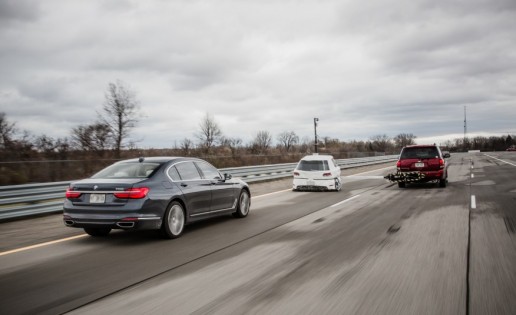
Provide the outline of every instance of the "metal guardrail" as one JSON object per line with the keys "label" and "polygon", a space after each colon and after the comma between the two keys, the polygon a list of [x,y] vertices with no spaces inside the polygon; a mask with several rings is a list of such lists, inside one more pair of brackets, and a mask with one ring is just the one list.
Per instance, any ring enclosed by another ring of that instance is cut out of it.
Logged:
{"label": "metal guardrail", "polygon": [[[19,185],[5,186],[0,186],[0,221],[4,220],[62,211],[63,200],[66,189],[72,181],[57,182]],[[298,163],[285,163],[283,164],[277,164],[219,169],[223,173],[228,173],[249,183],[270,180],[292,176],[292,172]],[[341,169],[378,164],[397,160],[398,155],[389,155],[387,156],[381,156],[336,160]]]}
{"label": "metal guardrail", "polygon": [[[235,177],[237,177],[249,183],[258,181],[262,181],[274,179],[291,176],[293,171],[298,163],[285,163],[283,164],[276,164],[256,166],[242,167],[221,169],[221,172],[226,172],[231,174]],[[397,160],[399,155],[389,155],[387,156],[380,156],[360,158],[344,159],[340,159],[336,160],[337,164],[343,169],[368,165],[383,163]]]}

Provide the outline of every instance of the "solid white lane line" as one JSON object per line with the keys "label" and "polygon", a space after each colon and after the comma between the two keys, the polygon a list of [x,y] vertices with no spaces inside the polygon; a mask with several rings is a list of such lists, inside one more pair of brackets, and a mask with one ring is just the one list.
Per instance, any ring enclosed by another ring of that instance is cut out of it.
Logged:
{"label": "solid white lane line", "polygon": [[504,160],[502,160],[498,158],[491,156],[487,154],[484,154],[487,156],[494,159],[507,164],[511,165],[516,167],[516,164],[511,163]]}
{"label": "solid white lane line", "polygon": [[335,204],[329,207],[335,207],[347,202],[360,196],[361,195],[356,195],[354,196],[349,198]]}
{"label": "solid white lane line", "polygon": [[471,209],[476,209],[476,199],[475,195],[472,195],[471,198]]}
{"label": "solid white lane line", "polygon": [[75,236],[66,238],[47,242],[29,246],[11,250],[3,252],[0,252],[0,256],[2,256],[19,252],[28,250],[45,246],[63,242],[80,238],[87,236],[87,234],[83,234]]}

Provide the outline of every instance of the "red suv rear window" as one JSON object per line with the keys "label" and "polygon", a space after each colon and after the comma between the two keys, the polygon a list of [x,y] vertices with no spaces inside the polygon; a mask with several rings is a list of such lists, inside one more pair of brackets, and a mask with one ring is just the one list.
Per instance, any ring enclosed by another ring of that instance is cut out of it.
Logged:
{"label": "red suv rear window", "polygon": [[436,147],[413,147],[411,148],[404,148],[401,154],[400,160],[401,159],[422,159],[437,158],[440,156]]}

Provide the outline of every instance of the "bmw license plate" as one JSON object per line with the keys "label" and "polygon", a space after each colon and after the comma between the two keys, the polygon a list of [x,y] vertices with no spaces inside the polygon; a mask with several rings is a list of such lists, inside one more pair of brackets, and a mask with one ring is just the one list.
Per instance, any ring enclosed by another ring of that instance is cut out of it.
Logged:
{"label": "bmw license plate", "polygon": [[315,182],[312,180],[308,180],[307,183],[308,186],[315,186]]}
{"label": "bmw license plate", "polygon": [[105,203],[105,194],[91,194],[90,197],[90,203]]}
{"label": "bmw license plate", "polygon": [[415,167],[420,168],[422,168],[426,165],[423,163],[415,163]]}

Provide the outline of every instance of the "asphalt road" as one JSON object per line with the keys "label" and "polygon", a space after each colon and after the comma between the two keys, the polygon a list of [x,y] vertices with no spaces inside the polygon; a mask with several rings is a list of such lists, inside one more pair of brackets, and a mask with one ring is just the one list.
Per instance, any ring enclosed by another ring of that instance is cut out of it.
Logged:
{"label": "asphalt road", "polygon": [[437,184],[423,184],[401,189],[381,177],[395,168],[343,176],[344,187],[341,192],[291,192],[289,180],[253,185],[251,214],[245,219],[221,218],[189,226],[181,238],[174,240],[159,240],[154,232],[113,233],[107,238],[88,238],[80,230],[62,227],[59,215],[0,224],[0,314],[53,314],[69,312],[76,314],[346,314],[516,314],[516,242],[516,154],[512,152],[488,153],[454,154],[450,160],[448,188],[439,188]]}

